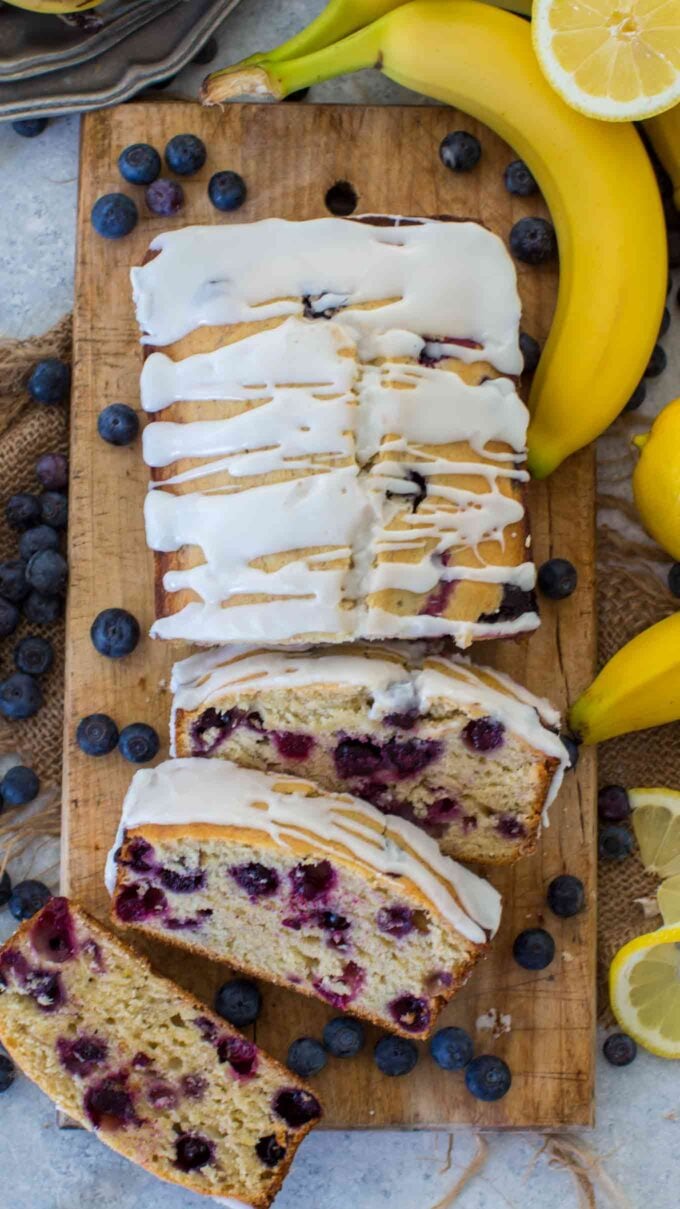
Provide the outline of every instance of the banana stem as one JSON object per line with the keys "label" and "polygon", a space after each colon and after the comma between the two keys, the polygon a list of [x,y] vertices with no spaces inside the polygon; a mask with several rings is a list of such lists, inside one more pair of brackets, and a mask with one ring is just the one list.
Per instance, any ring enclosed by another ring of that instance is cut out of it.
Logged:
{"label": "banana stem", "polygon": [[407,2],[409,0],[329,0],[328,4],[308,26],[277,47],[265,53],[254,53],[235,66],[242,68],[265,59],[269,62],[277,62],[303,56],[325,47],[345,37]]}
{"label": "banana stem", "polygon": [[631,443],[636,446],[639,450],[643,449],[649,439],[650,433],[649,431],[645,433],[638,434],[631,439]]}

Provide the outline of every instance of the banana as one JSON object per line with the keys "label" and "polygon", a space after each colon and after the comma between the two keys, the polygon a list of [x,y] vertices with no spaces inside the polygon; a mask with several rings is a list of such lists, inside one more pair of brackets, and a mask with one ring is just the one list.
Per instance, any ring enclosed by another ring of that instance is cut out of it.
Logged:
{"label": "banana", "polygon": [[676,208],[680,209],[680,104],[667,111],[644,122],[644,126],[658,156],[671,179],[674,191],[673,197]]}
{"label": "banana", "polygon": [[5,0],[14,7],[33,12],[56,15],[60,15],[72,13],[78,13],[98,6],[104,0]]}
{"label": "banana", "polygon": [[680,610],[640,633],[616,653],[599,673],[591,685],[571,707],[569,721],[573,733],[588,745],[623,734],[659,725],[680,719]]}
{"label": "banana", "polygon": [[561,265],[559,295],[552,330],[539,363],[530,397],[529,466],[536,478],[546,477],[571,453],[597,437],[620,412],[642,376],[658,333],[665,299],[667,267],[666,238],[661,204],[651,166],[632,124],[602,124],[572,111],[553,91],[540,70],[532,48],[529,24],[516,16],[473,0],[413,0],[337,43],[296,59],[267,59],[208,75],[200,95],[204,104],[215,104],[248,93],[280,99],[289,93],[340,74],[376,65],[396,82],[469,113],[497,131],[528,164],[542,190],[557,229]]}

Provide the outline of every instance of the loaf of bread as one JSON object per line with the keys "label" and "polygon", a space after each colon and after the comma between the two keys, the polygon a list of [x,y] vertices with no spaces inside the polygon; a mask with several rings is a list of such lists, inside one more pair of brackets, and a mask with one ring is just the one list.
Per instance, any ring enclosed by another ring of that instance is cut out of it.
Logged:
{"label": "loaf of bread", "polygon": [[55,897],[0,948],[0,1039],[20,1066],[57,1105],[112,1148],[159,1177],[195,1192],[228,1199],[232,1209],[269,1206],[285,1175],[300,1141],[322,1114],[317,1098],[294,1076],[181,988],[152,973],[149,964],[72,902]]}
{"label": "loaf of bread", "polygon": [[382,812],[411,820],[437,839],[443,851],[458,858],[492,864],[506,864],[535,849],[542,813],[558,790],[568,756],[558,734],[559,715],[553,708],[499,673],[460,658],[429,657],[419,660],[381,644],[292,651],[215,649],[200,653],[174,666],[172,686],[174,690],[170,748],[177,756],[222,757],[245,767],[307,775],[329,790],[350,792],[372,803]]}
{"label": "loaf of bread", "polygon": [[357,638],[452,638],[461,648],[478,639],[523,633],[537,625],[524,495],[527,411],[514,386],[522,364],[518,341],[520,308],[514,266],[500,238],[476,223],[370,217],[364,220],[266,221],[175,230],[154,238],[146,262],[132,272],[137,315],[148,354],[141,378],[141,403],[152,419],[144,430],[144,455],[153,475],[145,510],[147,542],[156,555],[156,618],[152,634],[207,645],[227,641],[258,643],[340,642]]}
{"label": "loaf of bread", "polygon": [[403,1035],[426,1038],[443,1006],[466,979],[499,925],[500,897],[491,885],[440,853],[434,841],[406,820],[385,817],[368,804],[348,796],[328,795],[305,780],[242,769],[226,761],[191,758],[171,761],[136,773],[125,801],[119,834],[108,863],[107,882],[113,893],[113,920],[327,1002]]}

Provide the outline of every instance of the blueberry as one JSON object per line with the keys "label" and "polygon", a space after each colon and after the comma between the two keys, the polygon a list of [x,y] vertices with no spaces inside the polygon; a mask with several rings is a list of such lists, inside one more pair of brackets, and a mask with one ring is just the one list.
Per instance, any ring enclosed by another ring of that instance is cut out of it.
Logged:
{"label": "blueberry", "polygon": [[15,672],[0,683],[0,713],[5,717],[13,720],[27,718],[35,715],[43,704],[43,698],[38,682],[32,677],[24,673]]}
{"label": "blueberry", "polygon": [[600,820],[609,823],[621,823],[630,816],[631,809],[627,791],[623,786],[613,785],[606,785],[598,791],[598,812]]}
{"label": "blueberry", "polygon": [[498,1100],[505,1096],[510,1089],[512,1078],[510,1070],[506,1063],[500,1058],[492,1055],[482,1055],[472,1059],[465,1071],[465,1082],[470,1093],[478,1099],[489,1102]]}
{"label": "blueberry", "polygon": [[564,733],[559,736],[566,751],[569,761],[567,767],[572,770],[576,768],[579,758],[579,741],[569,734]]}
{"label": "blueberry", "polygon": [[248,895],[252,901],[275,894],[279,886],[279,876],[276,870],[257,862],[252,862],[244,865],[231,867],[229,871],[236,882]]}
{"label": "blueberry", "polygon": [[279,1144],[274,1134],[264,1136],[260,1137],[255,1145],[255,1150],[258,1157],[267,1167],[276,1167],[286,1155],[286,1149]]}
{"label": "blueberry", "polygon": [[38,497],[29,493],[19,493],[10,497],[5,507],[5,518],[9,526],[15,530],[24,531],[35,525],[39,524],[41,517],[41,509]]}
{"label": "blueberry", "polygon": [[19,539],[19,551],[21,558],[27,561],[36,553],[48,550],[57,551],[59,547],[59,535],[51,526],[40,524],[24,532]]}
{"label": "blueberry", "polygon": [[65,528],[67,524],[68,512],[68,501],[65,493],[56,491],[45,491],[40,498],[42,522],[54,528]]}
{"label": "blueberry", "polygon": [[675,562],[670,568],[668,574],[668,586],[670,591],[676,598],[680,598],[680,562]]}
{"label": "blueberry", "polygon": [[525,332],[520,330],[519,339],[519,345],[523,360],[523,372],[529,374],[535,372],[540,358],[541,350],[540,346],[537,340]]}
{"label": "blueberry", "polygon": [[561,558],[553,558],[543,563],[540,567],[538,573],[538,587],[546,597],[556,600],[564,599],[573,594],[577,585],[577,571],[573,564],[568,560]]}
{"label": "blueberry", "polygon": [[36,464],[36,476],[46,490],[64,490],[68,483],[68,460],[65,454],[59,453],[44,453],[38,460]]}
{"label": "blueberry", "polygon": [[4,907],[8,902],[11,896],[12,888],[11,880],[8,872],[5,870],[0,878],[0,907]]}
{"label": "blueberry", "polygon": [[315,1096],[303,1089],[284,1087],[275,1096],[272,1105],[274,1112],[292,1128],[299,1128],[309,1121],[321,1117],[321,1107]]}
{"label": "blueberry", "polygon": [[217,992],[215,999],[215,1011],[237,1028],[243,1028],[253,1023],[259,1016],[262,1006],[262,995],[256,984],[250,980],[243,978],[238,978],[224,983]]}
{"label": "blueberry", "polygon": [[654,378],[659,376],[665,369],[667,365],[667,356],[662,346],[656,343],[653,350],[651,356],[644,374],[645,378]]}
{"label": "blueberry", "polygon": [[102,196],[94,204],[91,214],[91,222],[97,234],[109,239],[117,239],[127,235],[136,227],[138,220],[138,214],[137,207],[134,201],[126,195],[121,193],[111,193]]}
{"label": "blueberry", "polygon": [[462,1069],[470,1062],[473,1056],[473,1041],[467,1032],[461,1028],[450,1026],[438,1030],[430,1040],[430,1051],[433,1059],[438,1066],[444,1070],[455,1071]]}
{"label": "blueberry", "polygon": [[146,204],[151,213],[166,217],[174,216],[182,211],[184,204],[184,192],[180,183],[166,178],[159,178],[147,187],[145,194]]}
{"label": "blueberry", "polygon": [[240,175],[234,171],[224,170],[216,173],[211,177],[208,187],[208,196],[214,207],[221,211],[228,212],[238,209],[245,201],[247,192],[245,183]]}
{"label": "blueberry", "polygon": [[206,158],[206,146],[200,138],[192,134],[180,134],[173,137],[168,143],[165,149],[165,160],[169,170],[181,176],[190,176],[198,172],[204,165]]}
{"label": "blueberry", "polygon": [[200,1169],[213,1162],[215,1145],[201,1134],[190,1134],[186,1133],[180,1135],[175,1142],[175,1150],[176,1154],[175,1165],[182,1171],[186,1173]]}
{"label": "blueberry", "polygon": [[214,36],[210,36],[190,62],[200,65],[205,65],[213,61],[217,54],[218,50],[218,39]]}
{"label": "blueberry", "polygon": [[353,1057],[361,1051],[365,1042],[365,1033],[363,1024],[359,1021],[350,1017],[335,1017],[327,1022],[324,1027],[322,1037],[324,1046],[332,1056],[339,1058],[348,1058]]}
{"label": "blueberry", "polygon": [[664,307],[661,324],[659,332],[659,338],[663,337],[667,332],[670,326],[671,320],[671,315],[668,307]]}
{"label": "blueberry", "polygon": [[508,192],[513,195],[525,197],[535,194],[538,190],[538,185],[529,168],[522,160],[518,159],[508,164],[504,171],[503,178],[505,186]]}
{"label": "blueberry", "polygon": [[33,138],[41,134],[46,128],[48,124],[48,119],[43,117],[22,119],[11,122],[12,128],[16,134],[26,138]]}
{"label": "blueberry", "polygon": [[327,1055],[321,1043],[312,1037],[302,1037],[297,1039],[290,1045],[287,1056],[286,1063],[290,1070],[302,1078],[308,1078],[319,1073],[327,1065]]}
{"label": "blueberry", "polygon": [[53,665],[54,657],[54,650],[51,642],[47,639],[37,636],[29,636],[22,639],[16,644],[13,654],[15,665],[18,671],[35,676],[39,676],[49,671]]}
{"label": "blueberry", "polygon": [[445,167],[455,172],[466,172],[472,170],[477,164],[481,157],[481,146],[479,140],[473,135],[464,131],[458,131],[447,134],[439,146],[439,156]]}
{"label": "blueberry", "polygon": [[9,899],[9,911],[16,920],[26,920],[35,915],[52,897],[51,891],[40,881],[29,879],[16,884]]}
{"label": "blueberry", "polygon": [[623,413],[629,413],[639,408],[644,403],[646,396],[646,386],[643,379],[637,386],[623,409]]}
{"label": "blueberry", "polygon": [[30,376],[27,385],[28,392],[35,401],[42,404],[53,405],[59,404],[67,399],[70,389],[71,373],[70,366],[57,358],[47,358],[37,363]]}
{"label": "blueberry", "polygon": [[629,856],[633,848],[633,840],[629,831],[625,827],[614,825],[608,825],[600,829],[598,844],[599,855],[604,859],[611,860],[622,860]]}
{"label": "blueberry", "polygon": [[120,732],[119,743],[120,752],[127,761],[134,763],[144,763],[150,761],[157,755],[160,745],[158,734],[151,726],[143,723],[132,723],[123,728]]}
{"label": "blueberry", "polygon": [[5,804],[11,806],[22,806],[31,802],[36,798],[40,790],[40,782],[38,776],[31,768],[21,765],[16,765],[9,769],[0,783],[0,796]]}
{"label": "blueberry", "polygon": [[10,636],[16,629],[20,620],[20,614],[17,606],[13,603],[1,597],[0,598],[0,638]]}
{"label": "blueberry", "polygon": [[614,1066],[627,1066],[635,1059],[637,1052],[637,1045],[633,1038],[626,1034],[618,1032],[609,1035],[603,1045],[603,1054],[607,1061]]}
{"label": "blueberry", "polygon": [[0,1054],[0,1093],[6,1092],[13,1082],[16,1074],[16,1068],[7,1054]]}
{"label": "blueberry", "polygon": [[563,874],[552,880],[547,889],[547,902],[553,913],[559,917],[569,918],[581,912],[585,906],[585,891],[582,881],[573,875]]}
{"label": "blueberry", "polygon": [[549,220],[539,217],[524,217],[514,224],[510,233],[510,249],[515,258],[527,264],[538,265],[554,260],[557,254],[557,243],[554,226]]}
{"label": "blueberry", "polygon": [[86,754],[92,756],[103,756],[114,750],[118,743],[119,737],[118,729],[112,719],[104,714],[93,714],[83,718],[79,723],[76,732],[76,741],[80,749]]}
{"label": "blueberry", "polygon": [[63,611],[63,597],[57,596],[45,595],[37,591],[31,591],[23,603],[24,618],[32,624],[45,625],[53,624],[61,618]]}
{"label": "blueberry", "polygon": [[127,146],[121,153],[118,159],[118,167],[122,177],[129,183],[140,185],[147,185],[154,181],[160,175],[161,167],[161,159],[154,147],[144,143],[138,143]]}
{"label": "blueberry", "polygon": [[513,944],[513,955],[516,962],[523,968],[530,970],[541,970],[550,965],[555,955],[555,943],[551,935],[542,928],[531,928],[523,931],[517,935]]}
{"label": "blueberry", "polygon": [[27,594],[29,590],[25,576],[25,564],[23,560],[16,559],[0,563],[0,595],[6,600],[15,604],[20,602]]}
{"label": "blueberry", "polygon": [[29,560],[26,567],[26,579],[31,588],[44,594],[48,595],[65,593],[66,588],[68,569],[66,560],[58,551],[46,549],[35,553]]}
{"label": "blueberry", "polygon": [[116,446],[126,446],[136,439],[139,429],[139,419],[136,413],[128,405],[121,403],[113,403],[104,408],[100,413],[97,422],[97,430],[100,437],[109,443]]}
{"label": "blueberry", "polygon": [[375,1046],[374,1057],[378,1069],[386,1076],[396,1077],[408,1074],[415,1066],[419,1058],[418,1050],[414,1042],[398,1036],[388,1035],[379,1039]]}
{"label": "blueberry", "polygon": [[485,716],[469,721],[461,732],[463,740],[468,748],[473,751],[485,753],[496,749],[503,744],[503,738],[505,730],[504,726],[501,722]]}
{"label": "blueberry", "polygon": [[140,636],[140,627],[135,617],[123,608],[106,608],[99,613],[92,624],[90,631],[91,640],[98,653],[112,659],[118,659],[131,653],[137,646]]}

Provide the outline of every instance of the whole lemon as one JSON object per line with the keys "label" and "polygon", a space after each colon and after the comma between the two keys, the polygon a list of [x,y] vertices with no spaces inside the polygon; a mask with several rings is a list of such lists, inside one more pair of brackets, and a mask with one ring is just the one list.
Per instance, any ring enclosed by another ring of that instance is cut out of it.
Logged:
{"label": "whole lemon", "polygon": [[632,479],[635,503],[643,525],[651,537],[676,560],[680,560],[680,397],[663,408],[655,420],[650,431],[633,438],[633,443],[642,451]]}

